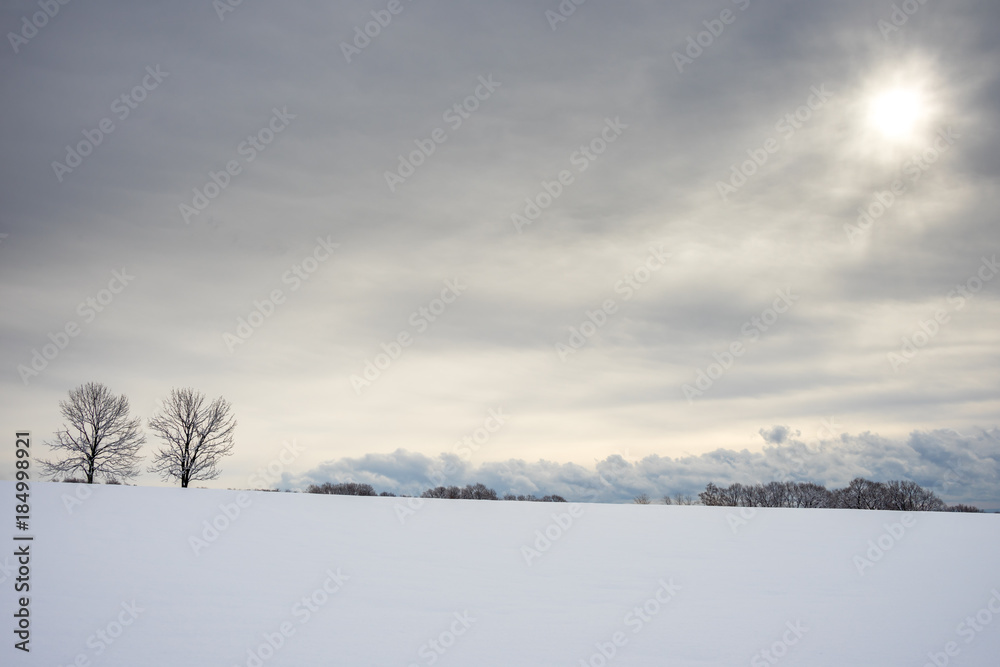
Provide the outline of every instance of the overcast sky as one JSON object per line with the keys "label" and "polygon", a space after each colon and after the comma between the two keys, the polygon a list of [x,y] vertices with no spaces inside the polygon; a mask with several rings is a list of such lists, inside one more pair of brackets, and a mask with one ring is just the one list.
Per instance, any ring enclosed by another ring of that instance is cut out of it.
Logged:
{"label": "overcast sky", "polygon": [[946,497],[1000,508],[1000,309],[997,252],[1000,6],[989,2],[909,3],[894,14],[890,2],[608,2],[399,0],[337,3],[202,0],[165,3],[69,2],[48,18],[34,1],[7,2],[1,11],[0,79],[4,104],[0,245],[1,409],[7,433],[27,427],[42,441],[60,427],[59,400],[81,382],[103,381],[146,420],[172,387],[189,387],[233,402],[238,444],[213,487],[243,487],[290,442],[303,451],[281,469],[283,485],[355,479],[400,492],[427,488],[429,469],[453,456],[459,465],[448,481],[485,481],[501,491],[557,493],[619,501],[636,492],[696,492],[707,482],[807,479],[835,486],[856,475],[916,479]]}

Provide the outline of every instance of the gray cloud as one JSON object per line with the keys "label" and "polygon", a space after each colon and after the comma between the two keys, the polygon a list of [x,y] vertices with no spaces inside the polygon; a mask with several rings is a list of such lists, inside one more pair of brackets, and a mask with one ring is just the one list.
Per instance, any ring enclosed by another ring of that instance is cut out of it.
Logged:
{"label": "gray cloud", "polygon": [[781,425],[776,425],[768,429],[761,429],[758,431],[764,441],[770,444],[775,444],[779,445],[784,443],[789,437],[789,435],[798,436],[802,434],[797,430],[792,433],[789,427]]}

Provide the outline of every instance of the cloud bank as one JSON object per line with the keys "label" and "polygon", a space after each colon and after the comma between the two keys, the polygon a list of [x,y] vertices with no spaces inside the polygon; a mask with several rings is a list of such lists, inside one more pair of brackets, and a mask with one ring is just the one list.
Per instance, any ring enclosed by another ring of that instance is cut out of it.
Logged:
{"label": "cloud bank", "polygon": [[[453,452],[432,457],[400,449],[386,454],[374,454],[326,462],[300,475],[285,475],[282,488],[303,488],[309,484],[352,481],[371,484],[378,490],[416,496],[429,487],[441,485],[463,485],[481,482],[501,493],[562,495],[569,500],[600,502],[628,502],[643,492],[654,498],[680,493],[695,496],[711,481],[719,485],[781,481],[815,482],[831,489],[843,486],[857,476],[879,481],[905,478],[933,491],[949,503],[974,503],[984,509],[1000,509],[1000,429],[965,435],[953,430],[914,432],[905,440],[891,440],[868,433],[807,442],[786,436],[779,444],[768,444],[760,451],[721,449],[699,455],[674,458],[653,455],[632,462],[616,453],[588,468],[577,464],[517,460],[475,463]],[[767,434],[788,433],[787,427],[775,426]]]}

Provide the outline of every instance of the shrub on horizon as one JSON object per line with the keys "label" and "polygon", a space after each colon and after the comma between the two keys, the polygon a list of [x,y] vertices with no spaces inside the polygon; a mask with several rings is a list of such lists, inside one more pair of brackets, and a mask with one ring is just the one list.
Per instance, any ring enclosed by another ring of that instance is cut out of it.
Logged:
{"label": "shrub on horizon", "polygon": [[334,484],[329,482],[318,485],[311,485],[306,489],[306,493],[340,495],[367,496],[376,496],[377,494],[372,486],[369,484],[350,482]]}

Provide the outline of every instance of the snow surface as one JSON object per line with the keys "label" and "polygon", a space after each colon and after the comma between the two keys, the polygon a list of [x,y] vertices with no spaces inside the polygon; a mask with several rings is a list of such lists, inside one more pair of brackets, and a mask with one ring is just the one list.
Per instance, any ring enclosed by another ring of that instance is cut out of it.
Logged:
{"label": "snow surface", "polygon": [[[4,665],[200,666],[413,665],[468,666],[509,665],[741,665],[878,666],[935,664],[1000,666],[1000,515],[769,509],[742,513],[735,508],[428,500],[407,515],[407,499],[36,483],[32,485],[31,654],[13,650],[13,559],[2,562]],[[224,526],[222,505],[232,514],[243,492],[241,514],[196,554],[190,538],[202,538],[206,520]],[[536,556],[527,552],[546,530],[556,538]],[[289,634],[270,652],[263,636],[280,632],[283,622]],[[866,566],[867,553],[880,540],[891,549]],[[0,482],[3,497],[13,500],[13,482]],[[300,601],[313,595],[313,612]]]}

